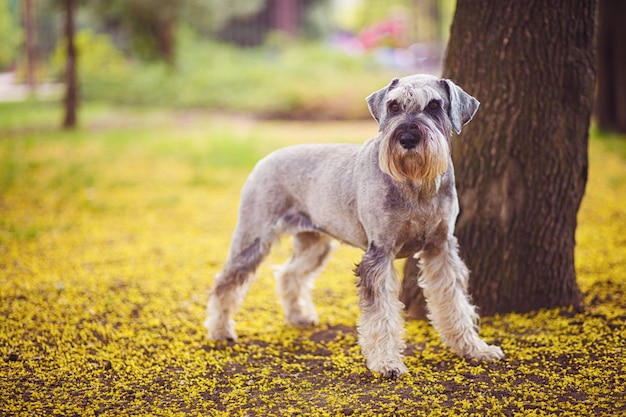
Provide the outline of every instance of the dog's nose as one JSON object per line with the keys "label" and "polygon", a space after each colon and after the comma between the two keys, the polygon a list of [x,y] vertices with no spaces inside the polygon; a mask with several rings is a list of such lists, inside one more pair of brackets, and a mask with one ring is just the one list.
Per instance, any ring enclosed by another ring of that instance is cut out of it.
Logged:
{"label": "dog's nose", "polygon": [[404,149],[408,150],[412,149],[416,147],[419,141],[419,137],[416,133],[405,132],[400,135],[399,140],[400,144]]}

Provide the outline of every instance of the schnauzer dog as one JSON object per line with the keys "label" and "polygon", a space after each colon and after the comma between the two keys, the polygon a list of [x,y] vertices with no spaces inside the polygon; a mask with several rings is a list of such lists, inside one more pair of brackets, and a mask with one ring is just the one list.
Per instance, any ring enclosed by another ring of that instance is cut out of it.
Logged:
{"label": "schnauzer dog", "polygon": [[224,268],[216,277],[208,303],[208,317],[205,322],[210,340],[236,339],[232,316],[240,305],[256,270],[280,234],[287,233],[294,237],[293,253],[288,261],[276,271],[278,290],[287,322],[297,326],[315,325],[319,321],[311,296],[312,281],[330,255],[332,237],[366,251],[356,269],[361,314],[358,324],[359,341],[369,369],[389,377],[396,377],[408,371],[403,362],[404,340],[403,305],[398,299],[400,284],[392,263],[393,259],[413,256],[419,260],[421,268],[419,283],[424,292],[431,322],[445,344],[459,355],[482,360],[500,359],[504,355],[499,347],[487,344],[478,334],[478,315],[469,298],[467,289],[469,272],[459,255],[457,241],[453,233],[459,209],[454,179],[450,142],[453,131],[459,134],[463,126],[471,120],[480,103],[451,81],[427,75],[414,75],[392,80],[389,85],[366,97],[370,112],[379,124],[379,135],[361,146],[346,144],[301,145],[284,148],[269,155],[256,165],[243,188],[238,221]]}

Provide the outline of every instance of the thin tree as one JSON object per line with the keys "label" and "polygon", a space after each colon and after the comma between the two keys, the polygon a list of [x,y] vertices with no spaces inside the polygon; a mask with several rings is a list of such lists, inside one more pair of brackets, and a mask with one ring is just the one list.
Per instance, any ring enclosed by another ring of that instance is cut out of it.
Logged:
{"label": "thin tree", "polygon": [[36,88],[36,78],[35,69],[36,55],[35,36],[33,20],[33,15],[32,0],[23,0],[22,11],[24,30],[24,46],[26,58],[26,81],[32,94],[34,93]]}
{"label": "thin tree", "polygon": [[75,35],[75,29],[74,16],[77,4],[77,0],[65,0],[65,34],[67,45],[67,53],[65,73],[65,78],[66,90],[64,102],[65,106],[65,114],[63,124],[63,128],[72,128],[76,126],[77,122],[78,93],[77,70],[77,54],[74,41]]}
{"label": "thin tree", "polygon": [[598,84],[596,106],[596,113],[599,126],[602,130],[626,133],[626,1],[620,0],[600,0],[599,15],[598,44]]}
{"label": "thin tree", "polygon": [[[462,255],[471,271],[470,290],[482,314],[528,311],[546,307],[581,305],[581,294],[577,285],[574,264],[576,217],[586,184],[588,163],[587,151],[589,122],[592,109],[596,73],[594,40],[597,0],[554,0],[547,2],[527,2],[515,0],[458,0],[444,67],[444,76],[452,79],[479,99],[482,104],[474,120],[466,127],[462,136],[453,139],[453,153],[461,211],[456,229]],[[407,306],[410,317],[424,317],[422,294],[416,285],[417,263],[410,259],[405,266],[402,300]]]}

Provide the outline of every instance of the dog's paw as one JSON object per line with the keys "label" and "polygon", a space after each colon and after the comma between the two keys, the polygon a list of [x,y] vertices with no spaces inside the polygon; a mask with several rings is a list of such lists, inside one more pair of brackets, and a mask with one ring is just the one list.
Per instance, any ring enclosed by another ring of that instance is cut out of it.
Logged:
{"label": "dog's paw", "polygon": [[290,324],[296,327],[303,328],[316,325],[319,323],[318,315],[313,311],[306,314],[299,312],[292,312],[286,316],[286,321]]}
{"label": "dog's paw", "polygon": [[226,332],[228,331],[220,332],[209,331],[207,335],[207,339],[217,341],[237,341],[237,335],[233,332]]}
{"label": "dog's paw", "polygon": [[481,358],[483,360],[497,360],[501,359],[505,356],[504,353],[500,347],[493,345],[488,345]]}
{"label": "dog's paw", "polygon": [[505,355],[500,347],[493,345],[489,345],[483,342],[482,346],[473,349],[466,357],[483,361],[489,361],[502,359]]}
{"label": "dog's paw", "polygon": [[393,379],[398,378],[403,374],[407,373],[409,369],[405,369],[391,368],[393,369],[389,369],[383,373],[382,372],[383,377],[390,379]]}
{"label": "dog's paw", "polygon": [[408,373],[408,369],[401,360],[399,363],[391,363],[371,364],[368,366],[370,370],[381,374],[383,377],[392,379],[397,378],[406,373]]}
{"label": "dog's paw", "polygon": [[237,341],[237,336],[234,330],[233,326],[228,325],[226,326],[219,326],[214,323],[210,318],[205,321],[204,326],[208,331],[207,335],[207,339],[217,341],[221,340],[230,341]]}

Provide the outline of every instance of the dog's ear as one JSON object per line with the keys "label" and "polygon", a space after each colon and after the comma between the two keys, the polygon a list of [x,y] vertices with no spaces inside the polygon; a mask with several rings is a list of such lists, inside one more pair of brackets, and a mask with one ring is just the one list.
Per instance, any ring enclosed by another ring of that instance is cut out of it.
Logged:
{"label": "dog's ear", "polygon": [[368,106],[370,112],[374,119],[380,124],[382,113],[384,108],[385,98],[388,92],[397,86],[399,82],[399,78],[394,78],[389,85],[377,91],[370,94],[366,99]]}
{"label": "dog's ear", "polygon": [[442,81],[448,93],[450,105],[449,106],[449,117],[453,128],[456,133],[460,135],[463,126],[469,122],[473,117],[478,109],[480,102],[475,98],[466,92],[460,87],[450,80],[444,78]]}

